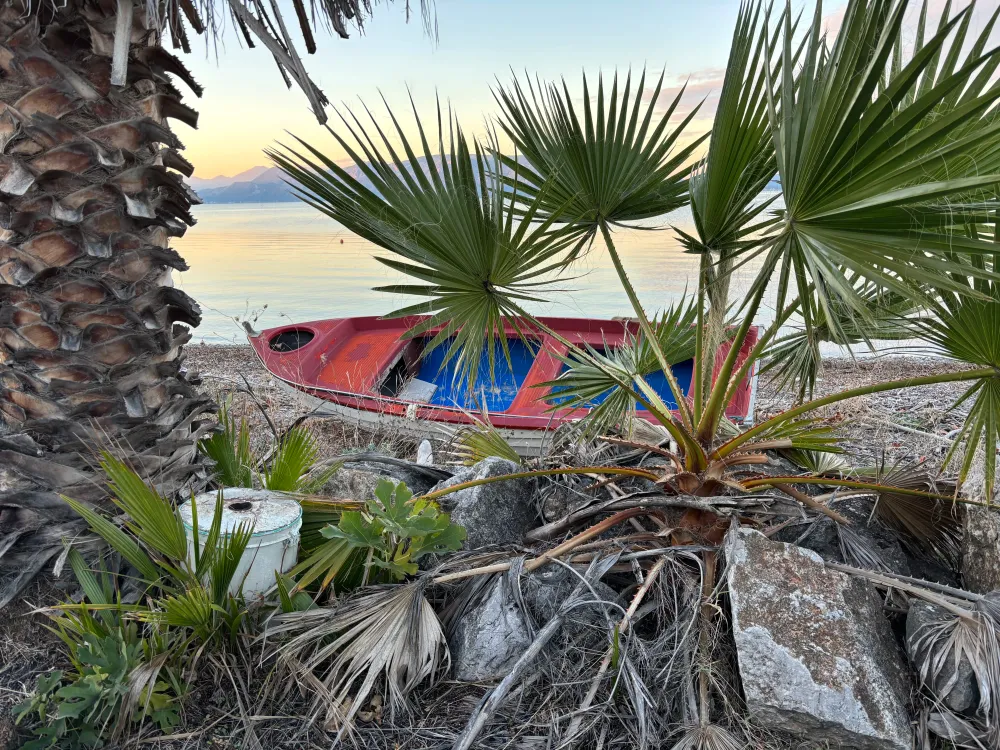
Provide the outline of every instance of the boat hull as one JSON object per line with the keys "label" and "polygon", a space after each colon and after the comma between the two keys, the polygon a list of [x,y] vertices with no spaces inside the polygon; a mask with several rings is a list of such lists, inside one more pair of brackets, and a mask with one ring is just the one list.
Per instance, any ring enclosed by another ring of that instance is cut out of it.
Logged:
{"label": "boat hull", "polygon": [[[333,417],[347,424],[373,432],[386,433],[404,436],[414,440],[449,441],[461,426],[407,417],[376,410],[355,408],[309,394],[279,379],[278,386],[295,397],[311,414]],[[543,455],[552,438],[552,431],[537,429],[520,429],[500,428],[500,433],[519,456],[527,458]]]}
{"label": "boat hull", "polygon": [[[585,417],[589,409],[577,408],[551,409],[551,390],[541,384],[556,379],[565,366],[561,358],[568,349],[558,338],[600,349],[618,346],[636,333],[635,322],[564,318],[542,318],[542,323],[559,334],[556,338],[539,331],[532,333],[533,346],[526,346],[512,327],[508,332],[511,365],[500,361],[492,379],[486,373],[472,395],[459,387],[453,373],[441,359],[442,347],[427,353],[421,349],[423,340],[407,336],[422,317],[393,320],[365,317],[324,320],[278,327],[247,336],[262,365],[290,392],[315,413],[333,416],[368,429],[390,429],[417,439],[448,439],[459,428],[474,423],[473,415],[485,403],[490,421],[522,457],[543,453],[556,426]],[[743,381],[725,413],[738,423],[752,422],[756,382],[755,372]],[[648,378],[665,397],[667,404],[672,404],[661,372]],[[757,328],[752,328],[738,355],[742,361],[757,339]],[[716,352],[714,366],[718,368],[730,349],[727,343]],[[692,363],[678,364],[679,379],[690,378]],[[636,416],[655,424],[654,417],[641,409]],[[434,336],[433,328],[423,336]]]}

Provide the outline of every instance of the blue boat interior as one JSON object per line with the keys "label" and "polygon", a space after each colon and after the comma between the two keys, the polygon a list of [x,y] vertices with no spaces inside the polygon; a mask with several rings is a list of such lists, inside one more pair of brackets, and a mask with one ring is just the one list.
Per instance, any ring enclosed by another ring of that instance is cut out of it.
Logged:
{"label": "blue boat interior", "polygon": [[453,358],[441,367],[450,344],[446,342],[423,355],[416,377],[438,386],[429,404],[464,408],[478,411],[484,403],[489,412],[504,412],[511,406],[535,359],[535,352],[520,338],[512,338],[507,341],[510,358],[509,365],[499,341],[494,344],[494,376],[491,381],[488,351],[484,349],[479,364],[476,382],[472,390],[468,389],[465,379],[456,377],[457,359]]}
{"label": "blue boat interior", "polygon": [[[508,410],[522,386],[535,359],[535,351],[518,337],[507,340],[511,363],[507,362],[499,342],[494,345],[494,376],[491,381],[488,354],[484,349],[480,362],[475,385],[471,393],[464,379],[456,377],[457,360],[453,358],[442,366],[449,344],[445,343],[430,351],[424,351],[415,377],[435,385],[437,389],[427,403],[442,406],[456,406],[471,410],[480,410],[483,404],[489,412],[496,413]],[[647,376],[646,380],[669,408],[674,409],[676,405],[663,372],[658,371]],[[693,359],[673,365],[673,373],[683,391],[687,393],[692,379]],[[594,407],[606,400],[610,391],[591,400],[588,405]],[[564,400],[555,395],[548,400],[555,405]],[[565,372],[569,367],[564,363],[560,372]],[[557,386],[552,393],[559,392]]]}

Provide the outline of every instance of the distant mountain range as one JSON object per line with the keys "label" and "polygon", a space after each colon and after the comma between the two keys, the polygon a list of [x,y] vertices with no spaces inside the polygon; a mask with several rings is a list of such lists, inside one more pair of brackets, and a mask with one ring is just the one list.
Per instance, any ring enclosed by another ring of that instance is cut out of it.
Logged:
{"label": "distant mountain range", "polygon": [[190,183],[205,204],[230,203],[248,203],[287,202],[297,200],[292,193],[291,189],[282,179],[282,172],[276,167],[257,166],[233,176],[219,176],[208,179],[191,178]]}
{"label": "distant mountain range", "polygon": [[[205,204],[238,203],[293,202],[297,200],[291,188],[283,179],[283,174],[278,167],[256,166],[231,177],[222,175],[207,179],[190,178],[189,182]],[[766,187],[767,191],[780,190],[780,182],[775,178]],[[351,167],[347,170],[357,177],[359,170],[355,167]],[[362,183],[369,187],[373,187],[366,178],[362,178]]]}

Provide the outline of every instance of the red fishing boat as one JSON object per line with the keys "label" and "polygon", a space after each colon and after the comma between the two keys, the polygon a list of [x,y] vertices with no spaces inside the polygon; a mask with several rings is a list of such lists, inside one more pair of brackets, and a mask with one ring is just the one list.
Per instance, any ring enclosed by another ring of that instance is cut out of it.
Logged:
{"label": "red fishing boat", "polygon": [[[446,345],[425,351],[425,345],[436,332],[435,328],[415,338],[407,334],[422,318],[384,319],[372,316],[323,320],[278,327],[255,333],[248,330],[248,338],[263,366],[284,386],[319,413],[338,415],[368,428],[390,424],[414,438],[443,438],[456,428],[473,422],[469,412],[488,411],[490,421],[522,456],[539,455],[548,432],[565,422],[585,417],[588,408],[553,409],[553,389],[538,385],[556,379],[567,366],[560,358],[568,349],[556,338],[541,331],[525,342],[511,326],[507,332],[510,363],[498,351],[492,380],[487,365],[481,366],[474,389],[455,376],[455,360],[443,363]],[[638,327],[634,321],[544,317],[539,320],[566,340],[603,350],[616,347],[636,334]],[[739,423],[752,422],[757,373],[751,373],[740,385],[727,408],[727,417]],[[663,372],[655,372],[646,378],[668,406],[675,407]],[[692,377],[693,360],[671,367],[685,393]],[[742,362],[757,339],[757,328],[751,328],[738,356]],[[727,342],[715,353],[715,368],[720,366],[731,346]],[[637,416],[655,422],[647,411],[638,409]]]}

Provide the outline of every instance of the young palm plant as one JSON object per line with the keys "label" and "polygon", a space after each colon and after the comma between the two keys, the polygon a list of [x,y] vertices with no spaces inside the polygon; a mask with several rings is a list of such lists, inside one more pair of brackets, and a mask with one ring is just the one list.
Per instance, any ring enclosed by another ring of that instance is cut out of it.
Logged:
{"label": "young palm plant", "polygon": [[[501,317],[522,331],[543,331],[567,346],[570,369],[552,386],[555,408],[609,394],[621,417],[597,410],[602,429],[624,422],[628,410],[638,408],[668,432],[676,447],[645,446],[670,461],[652,468],[594,466],[524,471],[504,478],[581,472],[647,478],[665,496],[716,501],[768,489],[847,525],[848,520],[827,504],[832,498],[862,493],[879,496],[880,515],[943,556],[953,552],[955,524],[934,523],[957,493],[901,470],[851,478],[819,471],[781,477],[758,473],[771,451],[839,452],[838,436],[816,413],[829,404],[900,388],[952,381],[970,383],[960,480],[968,479],[980,443],[985,449],[985,498],[992,499],[1000,422],[1000,308],[996,295],[996,191],[1000,181],[998,49],[985,51],[990,28],[969,44],[969,8],[943,18],[937,30],[904,55],[902,28],[906,0],[850,0],[838,37],[828,44],[819,7],[801,39],[789,8],[773,17],[754,1],[741,7],[712,134],[702,159],[693,161],[704,139],[680,146],[692,112],[673,127],[681,96],[656,113],[662,79],[644,106],[645,75],[633,93],[631,75],[591,88],[585,78],[580,105],[566,85],[516,81],[498,90],[499,127],[515,145],[515,155],[492,154],[499,168],[467,190],[471,204],[501,203],[509,222],[534,221],[530,242],[514,250],[518,279],[531,279],[535,291],[601,237],[638,321],[638,335],[618,354],[574,345],[524,311],[522,289],[498,288],[481,257],[480,234],[446,247],[430,235],[457,200],[428,173],[412,170],[416,157],[398,125],[395,132],[409,161],[403,164],[373,119],[373,136],[356,120],[344,123],[362,150],[350,152],[373,189],[304,143],[308,156],[287,150],[272,157],[299,186],[302,198],[405,261],[383,262],[430,285],[396,289],[433,298],[429,305],[407,308],[403,313],[429,312],[463,348],[452,355],[478,361],[483,343],[502,333]],[[776,371],[799,381],[800,400],[811,395],[820,340],[850,343],[912,332],[971,369],[869,385],[805,401],[752,427],[733,428],[724,411],[740,383],[769,355]],[[682,245],[701,256],[692,320],[675,310],[650,316],[640,302],[613,239],[616,227],[641,226],[689,202],[694,218],[694,232],[677,232]],[[664,319],[693,331],[694,369],[689,390],[683,390],[672,369],[677,335],[664,335]],[[738,268],[756,268],[751,286],[730,324],[729,279]],[[680,746],[707,747],[717,735],[704,711],[696,732],[680,739]],[[768,294],[775,300],[776,318],[754,338],[749,335]],[[647,378],[655,369],[664,373],[670,396],[658,394]],[[449,169],[465,170],[471,153],[451,150]],[[760,192],[777,177],[781,196],[762,197]],[[451,486],[426,500],[497,479]],[[477,213],[488,225],[499,226],[501,213]],[[461,305],[445,279],[461,278]],[[806,490],[817,485],[837,492],[816,497]],[[421,129],[425,161],[434,163]],[[802,332],[789,339],[790,322]]]}
{"label": "young palm plant", "polygon": [[[822,34],[819,10],[800,43],[789,10],[770,25],[757,2],[743,5],[707,155],[690,165],[701,138],[680,149],[678,141],[693,112],[671,129],[679,94],[660,117],[654,112],[663,79],[653,87],[653,101],[643,107],[644,74],[634,95],[630,75],[622,87],[599,80],[594,98],[585,79],[581,115],[567,86],[515,82],[495,93],[501,109],[499,126],[515,144],[516,156],[494,155],[502,169],[483,170],[484,152],[476,145],[474,161],[456,125],[441,176],[418,118],[423,157],[419,159],[389,110],[407,162],[402,161],[373,117],[374,136],[356,119],[343,121],[360,150],[333,134],[358,162],[361,180],[304,143],[308,156],[286,149],[271,155],[297,184],[303,199],[406,261],[382,261],[429,284],[393,288],[433,300],[396,313],[434,312],[415,332],[444,322],[446,329],[433,343],[455,336],[449,356],[465,358],[467,374],[500,332],[504,315],[520,330],[541,330],[561,338],[523,310],[524,287],[498,286],[493,270],[503,257],[538,289],[600,234],[638,320],[643,358],[612,357],[565,342],[574,361],[558,386],[558,399],[585,403],[602,384],[622,404],[635,403],[663,426],[677,444],[678,469],[655,479],[668,492],[699,495],[823,483],[815,477],[760,477],[747,474],[772,449],[837,451],[836,436],[812,414],[830,403],[882,391],[951,380],[972,382],[985,410],[998,364],[990,351],[949,351],[978,366],[971,370],[877,384],[809,401],[735,435],[723,434],[725,404],[766,352],[795,353],[778,332],[797,315],[811,350],[821,335],[848,342],[873,314],[872,295],[892,293],[902,315],[912,305],[929,306],[946,293],[959,300],[982,297],[996,243],[980,237],[983,225],[994,226],[987,202],[1000,179],[992,109],[1000,90],[984,73],[995,69],[1000,51],[983,52],[982,38],[965,50],[968,9],[949,19],[903,63],[900,27],[907,2],[850,2],[843,26],[831,49]],[[679,238],[703,257],[695,301],[695,375],[686,394],[673,375],[668,349],[637,297],[613,240],[613,229],[657,217],[686,203],[689,189],[696,230]],[[752,259],[760,265],[736,326],[720,333],[718,319],[728,306],[719,281]],[[502,228],[516,226],[520,247],[460,243],[443,229],[458,222],[474,238],[503,236]],[[769,288],[776,294],[778,315],[748,352],[743,344]],[[667,404],[632,361],[651,357],[666,376],[672,403]],[[777,174],[785,204],[767,219],[759,191]],[[733,338],[718,366],[706,352],[723,333]],[[829,485],[877,492],[877,482],[830,478]],[[1000,422],[979,421],[995,441]],[[931,501],[936,492],[899,490]],[[987,459],[987,490],[992,492],[992,459]],[[447,275],[463,281],[460,290],[448,285]],[[472,164],[480,164],[478,182],[471,181]]]}

